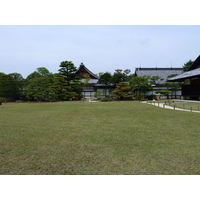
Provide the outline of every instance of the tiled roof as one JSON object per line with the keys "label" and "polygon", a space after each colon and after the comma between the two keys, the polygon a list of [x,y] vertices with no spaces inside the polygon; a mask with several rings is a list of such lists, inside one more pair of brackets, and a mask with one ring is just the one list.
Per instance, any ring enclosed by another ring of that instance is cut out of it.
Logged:
{"label": "tiled roof", "polygon": [[85,66],[83,63],[81,63],[79,68],[78,68],[76,73],[78,73],[81,69],[85,70],[88,74],[90,74],[92,78],[97,79],[99,79],[99,77],[93,73],[86,67]]}
{"label": "tiled roof", "polygon": [[136,68],[135,75],[140,77],[143,76],[157,76],[161,77],[162,81],[159,82],[162,83],[163,83],[167,81],[167,77],[173,74],[181,74],[183,72],[183,68]]}
{"label": "tiled roof", "polygon": [[196,68],[198,69],[191,70],[183,73],[179,75],[168,79],[168,81],[181,81],[187,78],[196,77],[196,76],[200,76],[200,68]]}

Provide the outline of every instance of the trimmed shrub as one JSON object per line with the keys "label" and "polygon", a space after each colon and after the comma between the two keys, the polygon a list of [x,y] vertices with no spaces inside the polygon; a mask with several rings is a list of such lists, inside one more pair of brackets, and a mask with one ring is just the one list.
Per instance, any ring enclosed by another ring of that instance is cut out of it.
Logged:
{"label": "trimmed shrub", "polygon": [[156,95],[149,95],[145,97],[146,99],[151,100],[155,99],[156,97]]}
{"label": "trimmed shrub", "polygon": [[119,101],[119,99],[115,97],[114,97],[110,100],[115,101]]}
{"label": "trimmed shrub", "polygon": [[144,98],[141,96],[136,96],[134,100],[139,100],[139,101]]}
{"label": "trimmed shrub", "polygon": [[106,102],[111,101],[111,99],[109,98],[104,97],[106,98],[101,98],[100,101],[102,102]]}

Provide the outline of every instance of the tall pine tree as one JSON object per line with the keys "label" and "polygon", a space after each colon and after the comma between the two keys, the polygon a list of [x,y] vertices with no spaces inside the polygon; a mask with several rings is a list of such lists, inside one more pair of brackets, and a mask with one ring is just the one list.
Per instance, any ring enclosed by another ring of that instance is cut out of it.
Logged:
{"label": "tall pine tree", "polygon": [[67,84],[69,87],[69,92],[71,92],[75,93],[75,96],[79,98],[83,97],[82,96],[82,82],[81,82],[79,77],[76,74],[77,69],[71,61],[62,61],[60,64],[60,69],[58,70],[61,77],[62,76],[66,82],[66,86]]}

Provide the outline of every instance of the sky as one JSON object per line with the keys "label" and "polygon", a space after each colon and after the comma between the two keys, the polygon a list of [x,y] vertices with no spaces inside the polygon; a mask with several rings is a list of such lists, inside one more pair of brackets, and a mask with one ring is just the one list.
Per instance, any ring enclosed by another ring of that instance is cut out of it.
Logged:
{"label": "sky", "polygon": [[65,61],[72,61],[77,69],[82,61],[89,70],[96,74],[100,72],[109,72],[114,73],[115,69],[130,69],[133,74],[136,67],[180,67],[189,60],[194,60],[200,55],[200,26],[184,25],[96,25],[0,25],[0,71],[7,74],[16,72],[21,74],[25,77],[40,67],[46,67],[50,72],[54,73],[58,72],[60,62]]}

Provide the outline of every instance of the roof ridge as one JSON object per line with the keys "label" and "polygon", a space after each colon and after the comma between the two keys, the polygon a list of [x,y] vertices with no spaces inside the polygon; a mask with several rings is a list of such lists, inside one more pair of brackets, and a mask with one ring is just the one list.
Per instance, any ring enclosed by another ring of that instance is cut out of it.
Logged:
{"label": "roof ridge", "polygon": [[180,67],[175,68],[171,67],[167,68],[156,68],[158,67],[152,68],[144,68],[138,67],[140,68],[134,68],[137,70],[183,70],[183,69],[182,67],[178,68]]}

